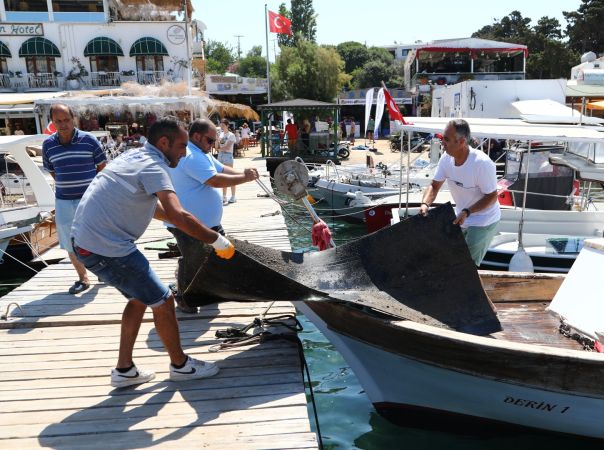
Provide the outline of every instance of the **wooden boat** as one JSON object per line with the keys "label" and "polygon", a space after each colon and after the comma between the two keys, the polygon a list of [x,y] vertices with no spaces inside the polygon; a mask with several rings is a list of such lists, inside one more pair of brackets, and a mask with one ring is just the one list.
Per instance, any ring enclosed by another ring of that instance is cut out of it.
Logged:
{"label": "wooden boat", "polygon": [[454,214],[450,204],[433,210],[428,218],[412,217],[393,226],[340,247],[312,254],[280,252],[237,241],[236,247],[243,258],[230,263],[208,254],[189,289],[187,302],[194,305],[217,300],[298,300],[297,305],[331,341],[347,360],[376,409],[391,420],[406,424],[425,423],[436,414],[440,423],[456,423],[463,419],[486,424],[502,424],[604,439],[604,429],[601,425],[604,403],[601,376],[604,371],[604,354],[583,351],[582,344],[559,333],[560,319],[545,311],[566,277],[558,274],[524,274],[481,272],[479,276],[464,246],[459,228],[451,225]]}

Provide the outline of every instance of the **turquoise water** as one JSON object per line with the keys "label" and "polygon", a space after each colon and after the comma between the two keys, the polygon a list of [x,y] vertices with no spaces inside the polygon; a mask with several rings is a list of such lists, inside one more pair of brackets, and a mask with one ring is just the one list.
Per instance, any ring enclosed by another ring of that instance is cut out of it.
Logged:
{"label": "turquoise water", "polygon": [[[361,449],[366,450],[399,449],[427,450],[440,449],[458,449],[481,450],[485,449],[506,450],[573,448],[584,450],[601,448],[601,444],[572,437],[556,436],[540,433],[514,432],[492,436],[476,436],[472,429],[460,430],[455,433],[438,431],[438,422],[431,424],[433,430],[397,426],[382,418],[373,407],[355,375],[339,352],[331,345],[326,337],[303,315],[298,315],[304,329],[299,335],[303,343],[305,355],[309,367],[323,441],[325,449]],[[310,234],[312,223],[304,209],[287,205],[284,212],[292,246],[295,251],[305,251],[312,250]],[[365,234],[365,225],[351,225],[342,221],[325,217],[337,245]],[[309,414],[314,431],[313,407],[308,394]]]}

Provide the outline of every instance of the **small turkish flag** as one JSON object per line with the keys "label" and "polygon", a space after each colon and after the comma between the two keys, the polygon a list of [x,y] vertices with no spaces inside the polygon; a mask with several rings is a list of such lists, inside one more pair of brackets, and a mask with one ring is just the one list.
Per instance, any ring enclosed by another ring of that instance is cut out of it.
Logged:
{"label": "small turkish flag", "polygon": [[43,133],[48,135],[52,135],[53,134],[57,131],[53,123],[51,121],[46,128]]}
{"label": "small turkish flag", "polygon": [[268,11],[269,15],[269,28],[270,32],[282,34],[292,35],[291,25],[291,21],[286,17],[271,11]]}
{"label": "small turkish flag", "polygon": [[402,122],[402,124],[407,124],[404,119],[398,107],[389,93],[387,89],[384,89],[385,102],[388,109],[391,120],[395,121],[397,120]]}

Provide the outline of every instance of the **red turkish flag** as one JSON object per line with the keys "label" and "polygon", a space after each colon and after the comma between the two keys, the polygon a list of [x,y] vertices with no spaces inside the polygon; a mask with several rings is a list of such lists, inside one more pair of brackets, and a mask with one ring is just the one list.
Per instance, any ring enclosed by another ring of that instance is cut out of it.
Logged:
{"label": "red turkish flag", "polygon": [[46,128],[43,133],[48,135],[52,135],[53,134],[57,131],[53,123],[51,121]]}
{"label": "red turkish flag", "polygon": [[269,15],[269,28],[270,32],[282,34],[292,35],[291,26],[291,21],[286,17],[271,11],[268,11]]}
{"label": "red turkish flag", "polygon": [[389,112],[390,119],[394,121],[398,120],[402,122],[402,124],[407,124],[402,115],[398,107],[393,99],[389,93],[387,89],[384,89],[385,102]]}

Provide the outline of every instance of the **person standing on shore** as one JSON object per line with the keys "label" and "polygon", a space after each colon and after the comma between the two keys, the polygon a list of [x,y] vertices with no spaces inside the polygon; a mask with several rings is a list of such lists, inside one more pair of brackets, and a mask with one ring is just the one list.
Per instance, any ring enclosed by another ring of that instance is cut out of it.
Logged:
{"label": "person standing on shore", "polygon": [[366,133],[366,139],[371,141],[372,144],[375,143],[374,137],[375,121],[373,117],[371,116],[368,121]]}
{"label": "person standing on shore", "polygon": [[472,258],[479,267],[496,232],[496,228],[501,216],[500,208],[497,198],[497,182],[495,165],[485,153],[469,146],[470,138],[470,128],[468,123],[461,119],[450,120],[445,129],[443,135],[443,145],[446,153],[440,159],[433,180],[424,193],[419,213],[426,217],[430,206],[434,201],[445,180],[447,180],[451,194],[456,204],[456,218],[453,223],[461,227]]}
{"label": "person standing on shore", "polygon": [[287,119],[287,124],[285,127],[285,131],[287,138],[288,148],[290,155],[295,155],[297,149],[298,129],[297,125],[293,123],[291,119]]}
{"label": "person standing on shore", "polygon": [[55,180],[55,218],[60,247],[66,250],[71,261],[78,275],[78,280],[69,289],[70,294],[77,294],[89,288],[90,284],[86,268],[76,257],[71,242],[71,228],[76,210],[83,195],[96,174],[104,168],[107,162],[105,153],[99,141],[92,135],[75,128],[74,114],[70,107],[64,104],[58,103],[52,105],[50,109],[50,118],[57,131],[46,139],[43,143],[43,167],[49,171]]}
{"label": "person standing on shore", "polygon": [[[220,123],[221,132],[217,143],[218,155],[217,160],[224,166],[231,168],[234,166],[234,146],[236,142],[236,136],[229,130],[230,122],[226,119],[222,119]],[[227,201],[227,187],[223,187],[223,205],[236,202],[236,187],[231,185],[231,196]]]}
{"label": "person standing on shore", "polygon": [[120,344],[117,365],[111,372],[111,385],[118,388],[148,382],[156,376],[153,372],[138,369],[133,362],[133,350],[146,308],[152,309],[155,328],[170,358],[169,372],[171,380],[188,380],[214,376],[219,370],[217,365],[195,359],[185,354],[181,344],[175,312],[174,297],[170,289],[162,283],[150,266],[149,262],[134,243],[144,232],[153,218],[168,222],[200,241],[211,244],[219,258],[230,259],[235,253],[234,247],[225,237],[207,227],[182,207],[175,193],[168,167],[174,168],[185,154],[188,140],[187,132],[174,117],[166,117],[156,121],[149,129],[148,142],[142,147],[125,152],[115,159],[93,181],[84,195],[77,209],[72,230],[74,248],[80,261],[102,281],[118,289],[128,300],[122,316]]}

